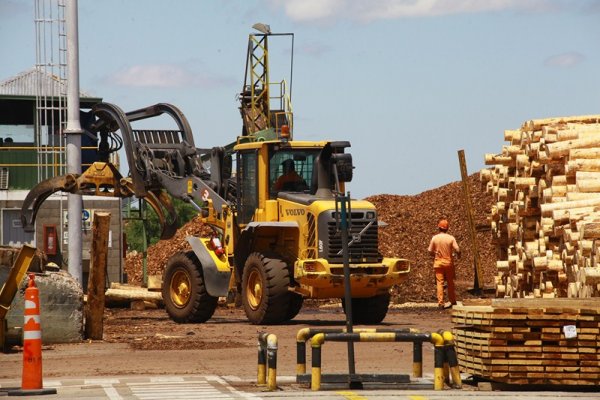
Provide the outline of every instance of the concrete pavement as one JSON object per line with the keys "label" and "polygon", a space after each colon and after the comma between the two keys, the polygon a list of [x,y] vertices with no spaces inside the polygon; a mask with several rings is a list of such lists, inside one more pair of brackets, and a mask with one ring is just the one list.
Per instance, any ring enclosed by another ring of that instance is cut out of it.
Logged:
{"label": "concrete pavement", "polygon": [[[455,399],[500,400],[505,399],[532,400],[536,399],[545,400],[558,398],[582,400],[600,399],[600,392],[530,391],[479,391],[474,388],[467,388],[463,390],[449,390],[439,391],[414,389],[408,390],[387,389],[383,390],[355,390],[337,389],[314,392],[303,386],[295,384],[295,377],[278,377],[278,385],[283,389],[273,392],[266,392],[257,387],[251,379],[244,379],[234,376],[194,375],[184,376],[128,376],[77,378],[53,378],[44,380],[44,388],[57,388],[57,395],[29,396],[28,399],[61,399],[138,400],[171,399],[250,399],[254,400],[285,399],[299,399],[316,398],[322,400],[436,400]],[[7,396],[8,388],[18,388],[21,382],[0,379],[0,396]]]}

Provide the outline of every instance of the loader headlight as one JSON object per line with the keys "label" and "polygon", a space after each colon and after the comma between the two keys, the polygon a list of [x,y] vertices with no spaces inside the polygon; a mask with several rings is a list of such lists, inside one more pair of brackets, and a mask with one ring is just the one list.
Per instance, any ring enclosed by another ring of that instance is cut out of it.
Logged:
{"label": "loader headlight", "polygon": [[366,218],[367,220],[371,220],[375,219],[376,215],[374,211],[370,211],[366,213]]}
{"label": "loader headlight", "polygon": [[323,272],[326,270],[324,266],[324,265],[317,261],[307,261],[302,264],[303,268],[306,272]]}
{"label": "loader headlight", "polygon": [[410,264],[409,260],[401,259],[394,264],[393,269],[394,272],[406,272],[410,271]]}

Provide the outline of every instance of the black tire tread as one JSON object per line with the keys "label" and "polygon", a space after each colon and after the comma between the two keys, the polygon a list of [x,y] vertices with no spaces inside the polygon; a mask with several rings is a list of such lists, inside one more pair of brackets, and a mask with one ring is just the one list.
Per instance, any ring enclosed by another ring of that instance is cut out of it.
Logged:
{"label": "black tire tread", "polygon": [[290,319],[290,305],[292,293],[288,289],[290,282],[290,273],[286,263],[282,260],[273,255],[268,256],[261,253],[256,252],[249,255],[244,268],[243,291],[245,291],[246,285],[246,276],[249,267],[254,263],[256,268],[262,268],[266,279],[264,286],[266,290],[262,301],[257,310],[252,310],[246,302],[246,296],[243,292],[243,301],[246,314],[251,323],[256,324],[278,324],[286,321]]}
{"label": "black tire tread", "polygon": [[[202,269],[197,258],[193,252],[184,253],[180,252],[172,256],[168,261],[165,270],[165,276],[162,293],[166,311],[173,320],[178,323],[201,323],[205,322],[211,318],[217,306],[218,298],[209,295],[206,290],[203,276]],[[179,268],[186,269],[190,277],[192,294],[190,301],[184,308],[177,308],[171,301],[169,290],[171,275]]]}
{"label": "black tire tread", "polygon": [[[389,293],[367,298],[352,298],[352,315],[354,324],[372,325],[381,323],[387,314],[389,306],[390,298],[391,297]],[[342,298],[342,304],[345,312],[346,311],[345,300]]]}

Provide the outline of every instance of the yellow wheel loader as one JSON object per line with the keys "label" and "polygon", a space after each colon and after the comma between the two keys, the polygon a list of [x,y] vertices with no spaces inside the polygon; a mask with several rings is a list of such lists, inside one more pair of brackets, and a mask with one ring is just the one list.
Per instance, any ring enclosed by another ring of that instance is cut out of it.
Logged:
{"label": "yellow wheel loader", "polygon": [[[23,226],[31,227],[40,203],[54,191],[124,197],[133,195],[146,198],[157,212],[163,228],[163,238],[173,236],[175,216],[169,195],[193,204],[201,214],[203,222],[212,228],[213,233],[206,237],[188,237],[192,250],[174,254],[165,265],[162,292],[166,310],[174,321],[182,323],[206,321],[212,317],[219,297],[240,300],[248,319],[252,324],[278,324],[294,318],[300,310],[305,298],[323,299],[344,297],[344,259],[336,196],[345,192],[346,183],[352,181],[353,167],[349,141],[293,141],[293,115],[285,81],[272,84],[268,78],[268,37],[286,35],[268,33],[249,35],[245,83],[239,98],[243,125],[242,135],[231,145],[203,150],[195,147],[192,131],[183,113],[170,104],[161,104],[125,113],[114,105],[103,103],[94,106],[94,123],[87,129],[99,133],[101,154],[116,150],[106,143],[124,143],[131,174],[123,179],[108,161],[97,162],[80,176],[70,175],[51,179],[41,183],[31,191],[23,206]],[[382,257],[378,249],[378,221],[375,206],[368,201],[352,200],[348,215],[350,222],[349,229],[348,258],[354,323],[375,324],[385,319],[390,299],[389,289],[406,278],[410,268],[408,260]],[[131,125],[137,121],[163,114],[170,115],[178,126],[176,130],[134,130]],[[117,137],[122,140],[106,140]]]}

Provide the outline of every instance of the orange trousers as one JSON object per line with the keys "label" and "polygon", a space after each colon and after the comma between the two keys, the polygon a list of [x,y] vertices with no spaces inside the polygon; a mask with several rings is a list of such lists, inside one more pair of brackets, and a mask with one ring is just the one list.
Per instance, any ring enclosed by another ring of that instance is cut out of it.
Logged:
{"label": "orange trousers", "polygon": [[454,279],[455,275],[455,268],[453,264],[449,265],[443,266],[437,266],[434,268],[436,281],[437,295],[438,305],[444,305],[444,280],[447,282],[448,296],[449,301],[453,304],[456,304],[456,299]]}

